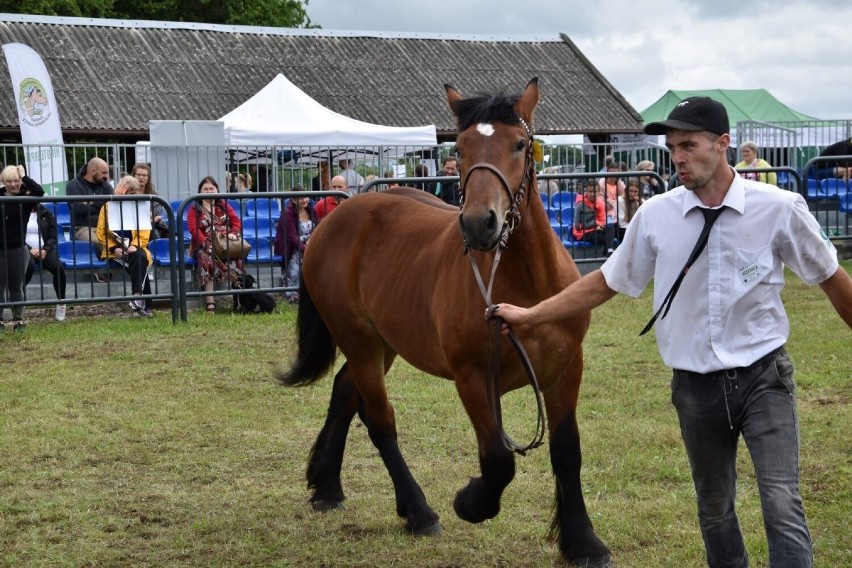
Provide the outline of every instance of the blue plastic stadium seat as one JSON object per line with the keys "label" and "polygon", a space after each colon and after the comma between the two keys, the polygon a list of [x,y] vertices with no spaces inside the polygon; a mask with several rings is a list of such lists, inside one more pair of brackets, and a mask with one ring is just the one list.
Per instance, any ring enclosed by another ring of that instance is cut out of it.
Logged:
{"label": "blue plastic stadium seat", "polygon": [[555,193],[552,197],[552,204],[554,208],[558,209],[562,209],[568,207],[573,207],[577,197],[576,193],[572,192],[561,192]]}
{"label": "blue plastic stadium seat", "polygon": [[820,182],[815,179],[808,178],[807,181],[806,194],[808,199],[818,199],[822,197],[820,193]]}
{"label": "blue plastic stadium seat", "polygon": [[53,211],[56,218],[57,227],[64,226],[70,226],[72,222],[71,217],[71,211],[67,202],[55,202]]}
{"label": "blue plastic stadium seat", "polygon": [[836,198],[841,195],[845,195],[848,191],[847,182],[839,178],[828,178],[821,181],[820,186],[820,192],[822,197],[831,198]]}
{"label": "blue plastic stadium seat", "polygon": [[[244,237],[251,245],[251,249],[247,258],[246,257],[246,262],[251,263],[269,263],[276,262],[276,257],[273,252],[272,246],[269,239],[261,237]],[[277,257],[278,258],[280,262],[280,257]]]}
{"label": "blue plastic stadium seat", "polygon": [[[148,247],[152,254],[152,258],[155,266],[171,266],[171,260],[169,248],[169,238],[159,238],[150,241]],[[195,259],[187,254],[185,254],[184,261],[185,266],[191,266],[195,265]],[[177,250],[176,249],[175,263],[178,259]]]}
{"label": "blue plastic stadium seat", "polygon": [[280,203],[279,199],[261,198],[251,200],[247,200],[245,214],[249,217],[270,218],[276,220],[281,216]]}
{"label": "blue plastic stadium seat", "polygon": [[563,247],[564,245],[567,249],[576,248],[589,248],[593,246],[593,244],[585,241],[580,241],[574,240],[573,235],[569,230],[568,233],[568,237],[562,239]]}
{"label": "blue plastic stadium seat", "polygon": [[57,249],[60,262],[66,268],[106,268],[107,262],[98,258],[97,251],[93,244],[87,241],[64,241],[58,242]]}
{"label": "blue plastic stadium seat", "polygon": [[565,227],[557,221],[551,221],[550,225],[552,229],[560,239],[560,240],[564,240],[565,236]]}
{"label": "blue plastic stadium seat", "polygon": [[277,219],[273,219],[267,216],[259,217],[246,217],[242,219],[242,233],[244,237],[261,237],[269,239],[274,239],[275,233],[275,226]]}

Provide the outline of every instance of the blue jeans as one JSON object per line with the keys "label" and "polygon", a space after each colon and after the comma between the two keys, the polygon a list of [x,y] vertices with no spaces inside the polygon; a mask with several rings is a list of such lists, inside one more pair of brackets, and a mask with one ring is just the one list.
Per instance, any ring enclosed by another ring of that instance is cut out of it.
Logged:
{"label": "blue jeans", "polygon": [[782,347],[749,367],[705,374],[674,370],[672,384],[672,402],[678,414],[682,436],[689,459],[697,497],[699,522],[705,545],[708,565],[712,568],[745,568],[750,565],[735,509],[736,483],[736,458],[739,436],[742,435],[754,464],[768,544],[770,568],[810,568],[813,564],[812,545],[799,491],[799,432],[792,364]]}

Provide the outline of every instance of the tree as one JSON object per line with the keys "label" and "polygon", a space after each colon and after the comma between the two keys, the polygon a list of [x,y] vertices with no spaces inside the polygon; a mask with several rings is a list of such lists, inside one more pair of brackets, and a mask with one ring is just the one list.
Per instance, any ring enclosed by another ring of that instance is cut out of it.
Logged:
{"label": "tree", "polygon": [[137,20],[179,21],[207,23],[277,27],[294,27],[312,28],[320,27],[312,23],[307,13],[308,0],[111,0],[0,0],[0,12],[7,13]]}

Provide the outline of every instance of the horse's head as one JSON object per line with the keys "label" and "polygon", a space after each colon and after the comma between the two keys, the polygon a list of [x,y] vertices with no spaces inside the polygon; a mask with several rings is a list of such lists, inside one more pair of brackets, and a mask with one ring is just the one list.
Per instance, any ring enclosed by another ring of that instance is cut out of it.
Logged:
{"label": "horse's head", "polygon": [[519,221],[521,199],[530,188],[534,174],[532,119],[534,110],[539,100],[538,80],[534,77],[520,96],[511,97],[501,94],[464,98],[451,86],[445,85],[449,105],[458,120],[457,150],[461,159],[460,175],[461,179],[462,205],[459,220],[460,229],[466,245],[476,250],[489,251],[498,246]]}

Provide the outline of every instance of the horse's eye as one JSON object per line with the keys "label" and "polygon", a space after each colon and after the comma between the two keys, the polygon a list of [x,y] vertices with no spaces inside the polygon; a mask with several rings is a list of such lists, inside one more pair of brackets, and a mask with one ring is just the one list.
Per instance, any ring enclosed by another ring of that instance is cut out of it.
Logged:
{"label": "horse's eye", "polygon": [[524,150],[526,146],[526,142],[524,140],[520,140],[517,145],[515,150],[520,152],[520,151]]}

